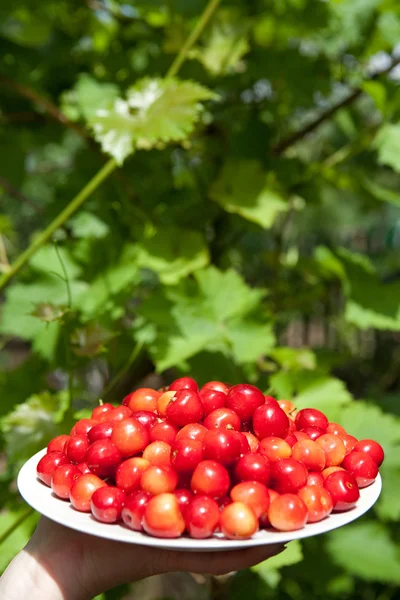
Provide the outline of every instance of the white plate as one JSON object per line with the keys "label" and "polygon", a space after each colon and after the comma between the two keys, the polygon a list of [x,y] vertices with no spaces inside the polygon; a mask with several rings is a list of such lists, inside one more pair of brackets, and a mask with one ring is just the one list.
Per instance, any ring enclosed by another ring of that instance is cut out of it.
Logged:
{"label": "white plate", "polygon": [[20,471],[18,478],[18,488],[25,501],[41,514],[58,523],[70,528],[92,535],[112,540],[168,549],[187,551],[212,551],[231,550],[267,544],[284,543],[296,539],[310,537],[336,529],[357,519],[370,509],[375,503],[380,495],[382,484],[380,474],[372,485],[361,490],[361,495],[356,507],[346,512],[332,514],[324,520],[316,523],[306,525],[303,529],[292,532],[279,532],[272,530],[264,530],[257,533],[251,539],[239,541],[226,539],[217,535],[211,538],[203,540],[195,540],[185,536],[177,539],[169,539],[155,538],[143,533],[133,531],[127,528],[122,524],[106,524],[98,522],[89,514],[76,511],[69,503],[58,498],[53,494],[51,489],[41,482],[36,476],[36,466],[40,458],[45,454],[47,450],[42,450],[27,461]]}

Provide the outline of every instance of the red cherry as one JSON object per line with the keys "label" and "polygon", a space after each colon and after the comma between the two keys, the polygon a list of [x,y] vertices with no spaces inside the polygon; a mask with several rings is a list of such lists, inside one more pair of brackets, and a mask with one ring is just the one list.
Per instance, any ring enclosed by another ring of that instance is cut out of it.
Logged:
{"label": "red cherry", "polygon": [[232,410],[226,407],[217,409],[208,414],[204,421],[204,426],[208,429],[233,429],[239,431],[241,424],[239,416]]}
{"label": "red cherry", "polygon": [[281,494],[290,494],[295,493],[302,487],[306,485],[308,473],[306,467],[301,463],[291,458],[289,458],[271,463],[271,487],[272,487]]}
{"label": "red cherry", "polygon": [[180,439],[176,439],[172,447],[171,459],[171,463],[174,469],[179,473],[183,473],[192,474],[199,462],[203,461],[203,446],[201,442],[197,440],[188,438],[182,438]]}
{"label": "red cherry", "polygon": [[185,523],[179,508],[179,504],[177,499],[173,493],[162,493],[150,499],[146,505],[142,522],[144,530],[149,534],[153,536],[165,538],[175,538],[181,536],[185,529]]}
{"label": "red cherry", "polygon": [[66,453],[70,462],[77,464],[80,463],[85,462],[86,458],[87,451],[90,445],[87,435],[80,434],[76,434],[71,437],[68,442],[66,449]]}
{"label": "red cherry", "polygon": [[202,388],[202,390],[209,389],[219,391],[225,394],[227,394],[229,389],[227,385],[219,381],[210,381],[205,384]]}
{"label": "red cherry", "polygon": [[107,413],[104,418],[108,421],[113,422],[117,422],[122,421],[131,417],[133,412],[129,407],[124,405],[120,405]]}
{"label": "red cherry", "polygon": [[316,409],[307,408],[299,411],[296,416],[295,421],[298,430],[302,430],[308,427],[317,427],[323,430],[323,432],[326,432],[328,425],[328,420],[326,416],[320,411]]}
{"label": "red cherry", "polygon": [[384,459],[384,451],[381,445],[377,442],[373,440],[369,439],[364,439],[356,443],[353,449],[358,452],[362,452],[370,456],[376,463],[379,467],[382,463]]}
{"label": "red cherry", "polygon": [[306,486],[324,486],[324,481],[325,481],[323,476],[321,472],[310,471],[308,474]]}
{"label": "red cherry", "polygon": [[158,399],[157,404],[157,411],[159,415],[159,416],[164,417],[166,416],[166,411],[167,407],[176,394],[176,391],[172,390],[171,391],[167,391],[162,394]]}
{"label": "red cherry", "polygon": [[109,412],[114,409],[113,405],[109,403],[105,403],[98,406],[97,406],[93,409],[91,417],[92,419],[102,421]]}
{"label": "red cherry", "polygon": [[173,492],[178,501],[180,510],[183,516],[185,516],[186,512],[186,510],[194,496],[192,492],[189,489],[185,488],[180,488],[182,489],[178,489]]}
{"label": "red cherry", "polygon": [[167,419],[174,424],[182,427],[187,424],[199,421],[203,418],[203,407],[198,393],[191,390],[182,389],[178,391],[168,404],[166,411]]}
{"label": "red cherry", "polygon": [[198,495],[193,498],[186,509],[184,514],[187,531],[192,538],[203,539],[212,536],[219,523],[220,513],[219,507],[215,500],[205,495]]}
{"label": "red cherry", "polygon": [[326,463],[326,467],[332,466],[336,466],[341,464],[345,456],[346,451],[345,446],[342,440],[339,436],[332,434],[324,434],[317,439],[315,443],[319,445],[323,450],[325,454]]}
{"label": "red cherry", "polygon": [[128,406],[132,412],[142,411],[146,411],[153,412],[157,410],[157,401],[161,394],[161,393],[157,391],[150,388],[141,388],[136,390],[125,397],[123,401],[123,405]]}
{"label": "red cherry", "polygon": [[353,451],[344,458],[342,465],[345,469],[355,477],[359,488],[363,488],[373,483],[378,473],[378,465],[371,456],[362,452]]}
{"label": "red cherry", "polygon": [[[88,433],[88,438],[90,443],[94,443],[96,441],[103,439],[107,439],[111,438],[113,427],[113,423],[105,421],[97,424],[90,429]],[[78,436],[73,436],[76,437]]]}
{"label": "red cherry", "polygon": [[86,461],[90,471],[99,477],[105,478],[110,477],[114,477],[116,470],[122,459],[122,456],[120,452],[110,439],[102,439],[104,440],[99,440],[93,443],[89,448],[86,455]]}
{"label": "red cherry", "polygon": [[159,441],[163,441],[171,445],[172,445],[174,441],[177,436],[179,431],[178,427],[167,421],[162,421],[156,423],[150,427],[149,434],[149,438],[150,442]]}
{"label": "red cherry", "polygon": [[190,390],[196,392],[198,391],[198,386],[194,379],[193,379],[189,377],[182,377],[173,381],[170,385],[168,389],[169,390],[177,391],[182,390]]}
{"label": "red cherry", "polygon": [[125,494],[120,488],[108,486],[110,487],[103,487],[96,490],[91,497],[91,511],[94,517],[99,521],[105,523],[114,523],[120,520],[122,511],[125,501]]}
{"label": "red cherry", "polygon": [[308,514],[307,522],[311,523],[320,521],[327,517],[332,512],[333,506],[333,501],[328,491],[324,487],[312,485],[314,486],[305,486],[298,491],[299,498],[303,501],[307,508]]}
{"label": "red cherry", "polygon": [[355,478],[349,473],[343,470],[332,473],[325,481],[324,486],[331,495],[333,503],[333,509],[337,511],[345,511],[354,507],[360,496],[359,489]]}
{"label": "red cherry", "polygon": [[165,442],[161,441],[157,441],[149,444],[145,449],[143,453],[143,459],[147,460],[150,464],[158,466],[171,466],[171,446]]}
{"label": "red cherry", "polygon": [[60,464],[56,469],[51,480],[51,486],[54,493],[60,498],[65,499],[69,499],[69,493],[73,483],[82,473],[76,465],[68,464]]}
{"label": "red cherry", "polygon": [[259,452],[270,461],[274,462],[283,458],[290,458],[292,454],[292,449],[288,443],[281,438],[277,437],[268,437],[261,440],[259,447]]}
{"label": "red cherry", "polygon": [[143,426],[140,422],[133,418],[128,418],[124,420],[115,422],[111,438],[111,440],[122,454],[122,456],[128,458],[144,450],[149,442],[149,434],[145,426]]}
{"label": "red cherry", "polygon": [[235,412],[239,417],[243,421],[251,420],[256,409],[265,403],[265,398],[263,393],[257,388],[248,384],[239,384],[232,387],[229,391],[226,400],[226,406]]}
{"label": "red cherry", "polygon": [[267,513],[270,503],[270,497],[266,486],[256,481],[246,481],[238,484],[232,488],[230,495],[233,502],[242,502],[251,507],[258,518],[260,518]]}
{"label": "red cherry", "polygon": [[69,464],[69,460],[66,454],[60,452],[51,452],[43,456],[39,461],[37,465],[36,473],[38,478],[48,486],[50,487],[52,478],[57,467],[63,464]]}
{"label": "red cherry", "polygon": [[176,440],[184,438],[188,438],[199,441],[199,442],[203,443],[206,432],[207,433],[208,429],[202,425],[198,423],[193,423],[184,426],[176,435]]}
{"label": "red cherry", "polygon": [[84,474],[86,474],[91,473],[91,472],[86,462],[82,462],[84,463],[78,463],[80,464],[76,465],[80,472]]}
{"label": "red cherry", "polygon": [[98,489],[104,487],[108,487],[105,482],[94,474],[83,474],[75,480],[70,489],[70,500],[73,507],[80,512],[90,512],[90,504],[93,493]]}
{"label": "red cherry", "polygon": [[310,439],[309,435],[306,432],[302,431],[292,431],[293,435],[298,443],[298,441],[308,440]]}
{"label": "red cherry", "polygon": [[251,453],[255,453],[259,451],[259,448],[260,444],[256,436],[250,432],[242,432],[243,434],[246,438],[248,442],[250,450]]}
{"label": "red cherry", "polygon": [[[296,436],[295,437],[294,432],[289,431],[288,435],[284,438],[284,442],[285,441],[290,445],[288,446],[292,447],[296,444],[298,440]],[[305,439],[308,439],[307,433]],[[295,433],[299,433],[301,432],[297,432]]]}
{"label": "red cherry", "polygon": [[265,395],[264,398],[264,402],[267,404],[278,404],[279,406],[279,402],[273,397],[269,395]]}
{"label": "red cherry", "polygon": [[235,475],[238,481],[257,481],[266,485],[268,483],[270,476],[270,466],[269,462],[265,457],[258,453],[251,453],[241,457],[237,463],[235,469]]}
{"label": "red cherry", "polygon": [[146,427],[148,431],[149,431],[152,426],[156,423],[157,423],[157,415],[154,413],[149,411],[143,410],[139,410],[141,411],[134,412],[132,416],[134,418],[139,421],[142,425]]}
{"label": "red cherry", "polygon": [[204,389],[204,387],[199,393],[203,406],[204,414],[207,415],[217,409],[225,407],[227,396],[226,394],[220,391],[208,388]]}
{"label": "red cherry", "polygon": [[90,429],[99,422],[98,420],[90,419],[81,419],[75,424],[70,433],[71,436],[76,435],[87,435]]}
{"label": "red cherry", "polygon": [[122,509],[121,516],[124,523],[131,529],[138,531],[143,531],[142,522],[146,506],[149,501],[152,497],[152,495],[146,492],[140,490],[126,496],[124,506]]}
{"label": "red cherry", "polygon": [[341,437],[342,435],[346,435],[346,431],[345,430],[342,426],[338,424],[333,422],[329,422],[327,428],[326,433],[331,433],[335,435],[339,435]]}
{"label": "red cherry", "polygon": [[253,417],[253,428],[255,433],[260,440],[266,437],[277,437],[284,438],[287,436],[289,429],[289,420],[287,416],[277,403],[275,404],[270,403],[259,406],[255,411]]}
{"label": "red cherry", "polygon": [[235,463],[240,457],[242,447],[238,432],[231,430],[215,429],[207,430],[203,443],[203,449],[204,459],[214,460],[226,466],[229,466]]}
{"label": "red cherry", "polygon": [[302,430],[303,433],[306,433],[311,440],[314,441],[320,437],[325,433],[324,430],[321,429],[317,427],[307,427]]}
{"label": "red cherry", "polygon": [[304,503],[298,496],[290,493],[286,493],[274,499],[271,503],[268,513],[269,520],[272,526],[279,531],[292,531],[300,529],[304,527],[307,521],[308,514],[306,505]]}
{"label": "red cherry", "polygon": [[230,480],[228,472],[222,465],[214,461],[206,460],[199,463],[196,468],[191,479],[191,488],[194,493],[205,494],[215,499],[223,498],[227,494],[230,484]]}
{"label": "red cherry", "polygon": [[258,529],[258,520],[252,508],[242,502],[233,502],[222,510],[220,517],[220,525],[222,533],[229,539],[241,540],[250,538]]}
{"label": "red cherry", "polygon": [[[269,527],[272,525],[271,524],[268,517],[268,512],[262,515],[259,519],[260,527],[265,528]],[[270,502],[268,503],[271,504],[278,496],[279,498],[280,494],[274,490],[270,488],[267,488],[268,493]]]}
{"label": "red cherry", "polygon": [[[287,415],[292,417],[294,416],[296,412],[296,408],[294,404],[291,401],[287,400],[278,400],[278,403],[280,407]],[[272,398],[266,396],[266,398]]]}
{"label": "red cherry", "polygon": [[49,442],[48,446],[47,447],[47,453],[53,452],[57,451],[58,452],[66,453],[66,447],[70,437],[69,435],[59,435]]}
{"label": "red cherry", "polygon": [[346,456],[352,452],[358,442],[357,438],[353,436],[347,434],[343,434],[340,436],[343,442],[344,443]]}
{"label": "red cherry", "polygon": [[323,470],[321,474],[324,480],[328,478],[327,477],[333,473],[339,471],[344,471],[343,467],[335,466],[331,466],[333,467],[328,467]]}
{"label": "red cherry", "polygon": [[308,470],[317,471],[322,471],[325,467],[325,454],[323,449],[315,442],[310,439],[300,441],[295,444],[292,449],[292,458],[302,463]]}
{"label": "red cherry", "polygon": [[161,467],[152,465],[143,472],[140,481],[140,486],[142,490],[152,494],[152,495],[156,495],[164,493],[172,493],[177,487],[178,481],[178,477],[175,471],[170,467]]}
{"label": "red cherry", "polygon": [[150,466],[150,462],[140,457],[133,457],[122,462],[117,468],[115,477],[117,486],[128,494],[133,492],[139,490],[141,477],[145,470]]}

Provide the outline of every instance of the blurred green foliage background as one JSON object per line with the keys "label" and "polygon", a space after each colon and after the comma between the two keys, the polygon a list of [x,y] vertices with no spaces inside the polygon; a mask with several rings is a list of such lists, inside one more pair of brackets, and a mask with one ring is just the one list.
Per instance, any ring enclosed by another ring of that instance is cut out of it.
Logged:
{"label": "blurred green foliage background", "polygon": [[[360,521],[331,534],[291,545],[284,554],[250,571],[240,573],[211,589],[201,582],[187,589],[187,580],[174,580],[173,597],[243,598],[389,600],[399,597],[400,569],[400,250],[400,4],[395,0],[213,0],[207,6],[205,0],[2,0],[0,7],[0,266],[3,278],[0,282],[0,571],[28,539],[36,520],[18,497],[14,477],[25,460],[102,399],[117,402],[136,386],[162,386],[180,374],[189,373],[202,383],[210,379],[252,382],[277,397],[293,399],[298,406],[316,406],[357,436],[377,438],[385,448],[384,491],[374,510]],[[106,163],[110,173],[67,219],[63,210]],[[23,269],[9,266],[28,247],[31,255]],[[140,598],[163,598],[162,588],[141,589]],[[205,27],[189,48],[183,44],[199,22]],[[106,599],[127,597],[127,587],[105,594]],[[57,220],[44,241],[39,234]]]}

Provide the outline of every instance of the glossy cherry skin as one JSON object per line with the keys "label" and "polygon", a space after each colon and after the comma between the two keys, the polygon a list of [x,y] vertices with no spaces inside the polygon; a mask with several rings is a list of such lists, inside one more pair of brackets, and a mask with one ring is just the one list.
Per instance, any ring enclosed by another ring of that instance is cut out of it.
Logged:
{"label": "glossy cherry skin", "polygon": [[353,450],[358,452],[362,452],[370,456],[376,463],[379,467],[384,460],[384,451],[382,447],[379,443],[374,440],[368,439],[364,439],[356,443]]}
{"label": "glossy cherry skin", "polygon": [[304,465],[308,470],[317,471],[322,471],[325,467],[326,460],[324,451],[316,442],[310,439],[311,440],[303,440],[296,443],[292,449],[292,458],[304,464]]}
{"label": "glossy cherry skin", "polygon": [[144,472],[150,467],[150,462],[140,457],[133,457],[122,462],[117,468],[115,478],[117,487],[129,494],[135,491],[139,490],[141,477]]}
{"label": "glossy cherry skin", "polygon": [[233,502],[222,510],[220,517],[220,527],[223,534],[229,539],[241,540],[250,538],[258,529],[258,520],[252,508],[242,502]]}
{"label": "glossy cherry skin", "polygon": [[203,443],[203,451],[204,459],[214,460],[225,466],[229,466],[235,464],[241,454],[242,447],[238,432],[231,430],[215,429],[207,430]]}
{"label": "glossy cherry skin", "polygon": [[187,424],[199,421],[202,419],[204,414],[203,407],[199,394],[192,390],[182,389],[177,392],[168,405],[166,409],[166,415],[169,421],[174,424],[181,427]]}
{"label": "glossy cherry skin", "polygon": [[238,415],[232,410],[226,407],[217,409],[212,412],[208,414],[204,420],[204,426],[208,429],[233,429],[239,431],[241,425],[241,421]]}
{"label": "glossy cherry skin", "polygon": [[86,462],[84,462],[76,465],[80,472],[84,474],[86,474],[91,473],[91,472]]}
{"label": "glossy cherry skin", "polygon": [[208,495],[214,499],[219,499],[225,496],[229,490],[230,482],[228,471],[220,464],[214,461],[206,460],[199,463],[194,472],[191,479],[191,490],[195,493]]}
{"label": "glossy cherry skin", "polygon": [[110,411],[114,409],[113,405],[109,403],[104,403],[94,408],[92,412],[91,418],[95,420],[104,421],[105,417]]}
{"label": "glossy cherry skin", "polygon": [[358,442],[357,438],[353,436],[347,434],[343,434],[340,436],[343,442],[344,443],[346,456],[352,452]]}
{"label": "glossy cherry skin", "polygon": [[334,434],[324,434],[317,439],[315,443],[321,446],[325,454],[326,467],[332,466],[336,466],[341,464],[345,456],[346,452],[345,446],[341,438]]}
{"label": "glossy cherry skin", "polygon": [[96,520],[105,523],[114,523],[120,520],[123,506],[124,506],[126,496],[122,490],[116,487],[107,486],[97,489],[93,494],[91,498],[91,511]]}
{"label": "glossy cherry skin", "polygon": [[328,490],[323,487],[313,485],[315,486],[305,486],[298,491],[298,495],[307,507],[308,515],[307,522],[311,523],[320,521],[328,516],[332,512],[333,506],[333,500]]}
{"label": "glossy cherry skin", "polygon": [[113,429],[113,423],[106,421],[97,424],[90,429],[87,436],[91,444],[101,439],[111,438],[111,436]]}
{"label": "glossy cherry skin", "polygon": [[133,413],[132,417],[139,421],[139,422],[149,430],[156,423],[158,419],[156,414],[152,412],[144,410],[140,410]]}
{"label": "glossy cherry skin", "polygon": [[102,487],[107,487],[107,484],[97,476],[93,474],[82,474],[72,485],[70,492],[70,500],[73,507],[80,512],[90,512],[91,509],[90,504],[93,493],[98,489]]}
{"label": "glossy cherry skin", "polygon": [[80,419],[74,426],[71,431],[70,435],[72,436],[77,434],[82,435],[87,435],[89,430],[100,421],[92,419]]}
{"label": "glossy cherry skin", "polygon": [[117,468],[122,460],[122,456],[117,447],[112,442],[109,438],[103,440],[99,440],[93,443],[88,449],[86,457],[86,461],[90,471],[99,477],[105,478],[110,477],[114,477]]}
{"label": "glossy cherry skin", "polygon": [[152,465],[161,466],[171,466],[171,446],[165,442],[161,441],[157,441],[149,444],[145,449],[142,455],[143,459],[148,460]]}
{"label": "glossy cherry skin", "polygon": [[263,393],[257,388],[249,384],[239,384],[232,387],[229,391],[226,398],[226,406],[237,413],[242,422],[252,420],[254,412],[257,408],[265,403],[265,398]]}
{"label": "glossy cherry skin", "polygon": [[37,465],[36,473],[38,478],[48,486],[50,487],[52,478],[57,467],[63,464],[69,464],[70,462],[66,454],[57,451],[48,453],[42,457],[39,461]]}
{"label": "glossy cherry skin", "polygon": [[67,445],[66,452],[70,462],[77,464],[87,461],[86,460],[87,451],[90,445],[90,442],[87,435],[78,434],[71,437]]}
{"label": "glossy cherry skin", "polygon": [[291,401],[287,400],[278,400],[278,403],[280,407],[289,416],[294,416],[296,412],[296,408],[294,404]]}
{"label": "glossy cherry skin", "polygon": [[333,467],[328,467],[323,470],[321,474],[324,480],[328,478],[327,477],[333,473],[339,471],[344,471],[343,467],[337,466],[331,466]]}
{"label": "glossy cherry skin", "polygon": [[346,435],[346,430],[340,425],[334,422],[329,422],[327,428],[326,433],[331,433],[335,435],[340,435],[338,436]]}
{"label": "glossy cherry skin", "polygon": [[203,443],[206,432],[207,433],[208,429],[199,423],[186,424],[176,435],[176,440],[184,438],[188,438],[199,441],[199,442]]}
{"label": "glossy cherry skin", "polygon": [[307,521],[308,513],[307,508],[303,501],[296,494],[286,493],[279,496],[272,501],[268,513],[269,521],[273,527],[279,531],[292,531],[300,529],[304,527]]}
{"label": "glossy cherry skin", "polygon": [[333,510],[338,511],[344,511],[349,510],[355,506],[360,496],[359,489],[355,478],[349,473],[343,470],[332,473],[325,481],[324,486],[331,495],[333,503]]}
{"label": "glossy cherry skin", "polygon": [[[291,447],[292,447],[296,444],[298,440],[297,438],[292,431],[289,431],[289,432],[285,438],[284,439],[285,442]],[[299,433],[301,432],[296,432]]]}
{"label": "glossy cherry skin", "polygon": [[251,507],[259,520],[267,512],[270,504],[270,496],[266,486],[259,482],[255,481],[246,481],[240,483],[233,487],[230,493],[230,496],[233,502],[242,502]]}
{"label": "glossy cherry skin", "polygon": [[149,442],[149,434],[146,427],[134,418],[126,418],[128,419],[114,423],[113,431],[111,436],[111,440],[119,450],[124,458],[128,458],[144,450]]}
{"label": "glossy cherry skin", "polygon": [[116,407],[105,415],[104,419],[107,421],[115,422],[122,421],[125,419],[129,418],[132,416],[133,412],[129,407],[124,405],[119,405],[121,406]]}
{"label": "glossy cherry skin", "polygon": [[260,444],[258,439],[255,435],[250,432],[245,431],[247,432],[242,431],[242,433],[246,438],[249,445],[250,451],[252,453],[258,452]]}
{"label": "glossy cherry skin", "polygon": [[227,395],[221,391],[215,390],[209,388],[203,389],[199,393],[203,406],[204,414],[207,415],[217,409],[225,407],[227,399]]}
{"label": "glossy cherry skin", "polygon": [[157,404],[157,412],[160,417],[166,417],[166,411],[169,404],[176,394],[176,391],[172,390],[164,392],[158,399]]}
{"label": "glossy cherry skin", "polygon": [[178,501],[180,510],[183,516],[185,517],[186,511],[186,510],[194,496],[193,492],[186,488],[179,488],[181,489],[177,489],[173,492],[176,497]]}
{"label": "glossy cherry skin", "polygon": [[198,391],[198,386],[195,380],[189,377],[182,377],[173,381],[170,385],[168,389],[171,390],[175,391],[184,390],[190,390],[196,392]]}
{"label": "glossy cherry skin", "polygon": [[205,495],[196,495],[190,502],[188,506],[185,510],[184,516],[187,530],[191,537],[197,539],[204,539],[212,536],[219,523],[220,515],[219,507],[215,500]]}
{"label": "glossy cherry skin", "polygon": [[51,480],[51,486],[54,493],[60,498],[65,499],[69,499],[69,495],[72,485],[76,479],[82,475],[81,471],[79,469],[76,465],[68,464],[60,464],[56,469]]}
{"label": "glossy cherry skin", "polygon": [[325,433],[321,428],[315,427],[307,427],[302,430],[302,432],[306,433],[311,440],[314,441],[320,437]]}
{"label": "glossy cherry skin", "polygon": [[164,493],[172,493],[177,487],[178,481],[178,477],[175,471],[170,467],[160,467],[152,465],[144,471],[141,477],[140,484],[141,489],[153,495],[156,495]]}
{"label": "glossy cherry skin", "polygon": [[171,445],[172,445],[178,434],[179,428],[171,423],[167,421],[162,421],[156,423],[150,427],[149,434],[149,442],[159,441],[163,441]]}
{"label": "glossy cherry skin", "polygon": [[122,509],[121,514],[122,519],[125,525],[136,531],[143,531],[142,522],[144,515],[146,505],[152,497],[152,495],[146,492],[140,490],[132,493],[126,496],[124,506]]}
{"label": "glossy cherry skin", "polygon": [[141,411],[147,411],[152,412],[156,411],[157,407],[157,401],[161,394],[161,393],[157,391],[150,388],[141,388],[136,390],[124,398],[123,403],[124,405],[129,407],[132,412]]}
{"label": "glossy cherry skin", "polygon": [[320,411],[316,409],[307,408],[299,411],[296,416],[295,421],[296,426],[298,430],[302,430],[308,427],[317,427],[324,432],[326,432],[329,423],[327,417]]}
{"label": "glossy cherry skin", "polygon": [[47,447],[47,453],[53,452],[57,451],[58,452],[66,453],[66,447],[70,437],[69,435],[59,435],[49,442],[48,446]]}
{"label": "glossy cherry skin", "polygon": [[342,465],[345,469],[355,477],[359,488],[363,488],[371,484],[375,480],[378,473],[378,466],[371,456],[362,452],[353,451],[344,458]]}
{"label": "glossy cherry skin", "polygon": [[269,461],[274,462],[283,458],[290,458],[292,454],[292,449],[288,443],[281,438],[275,437],[268,437],[261,440],[259,447],[259,453],[266,457]]}
{"label": "glossy cherry skin", "polygon": [[[268,512],[262,515],[259,519],[259,523],[261,528],[266,528],[271,526],[271,524],[268,517]],[[267,488],[267,489],[269,496],[269,501],[270,499],[269,506],[278,496],[279,498],[280,494],[274,490],[270,488]]]}
{"label": "glossy cherry skin", "polygon": [[289,430],[289,419],[283,410],[279,407],[278,403],[268,403],[258,407],[255,411],[253,417],[253,428],[256,435],[260,440],[267,437],[276,437],[285,438]]}
{"label": "glossy cherry skin", "polygon": [[227,385],[219,381],[211,381],[209,382],[205,383],[201,390],[210,389],[222,392],[222,393],[227,394],[229,389]]}
{"label": "glossy cherry skin", "polygon": [[268,484],[270,476],[270,463],[265,457],[258,453],[251,453],[241,457],[237,463],[234,470],[235,476],[238,481],[257,481],[266,485]]}
{"label": "glossy cherry skin", "polygon": [[203,460],[203,444],[198,440],[187,438],[179,438],[181,439],[176,439],[172,447],[171,456],[171,466],[179,473],[191,474],[199,463]]}
{"label": "glossy cherry skin", "polygon": [[150,499],[146,505],[142,522],[144,530],[149,534],[156,537],[169,538],[175,538],[181,536],[185,529],[185,522],[179,508],[179,504],[177,499],[173,493],[162,493]]}
{"label": "glossy cherry skin", "polygon": [[321,472],[309,471],[306,484],[308,486],[324,486],[324,482],[325,480]]}
{"label": "glossy cherry skin", "polygon": [[305,486],[307,481],[308,472],[305,466],[301,463],[291,458],[278,461],[271,464],[271,487],[272,487],[281,494],[292,494],[297,492],[300,488]]}

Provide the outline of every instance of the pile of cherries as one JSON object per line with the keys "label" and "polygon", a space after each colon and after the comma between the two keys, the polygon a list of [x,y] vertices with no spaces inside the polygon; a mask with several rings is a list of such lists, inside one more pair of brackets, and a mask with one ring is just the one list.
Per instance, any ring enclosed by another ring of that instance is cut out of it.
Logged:
{"label": "pile of cherries", "polygon": [[309,408],[298,411],[291,401],[274,399],[248,383],[230,386],[218,381],[207,382],[200,390],[193,378],[183,377],[173,382],[167,390],[139,389],[128,395],[119,406],[101,404],[93,410],[92,418],[79,420],[68,435],[61,435],[52,440],[37,466],[37,475],[60,499],[69,500],[76,510],[91,513],[98,520],[107,524],[122,521],[129,528],[159,537],[174,538],[186,533],[193,538],[207,538],[218,532],[231,539],[247,539],[261,528],[273,528],[280,531],[293,531],[325,518],[333,511],[345,511],[354,507],[360,495],[359,489],[372,483],[385,456],[382,447],[374,440],[358,440],[318,410]]}

